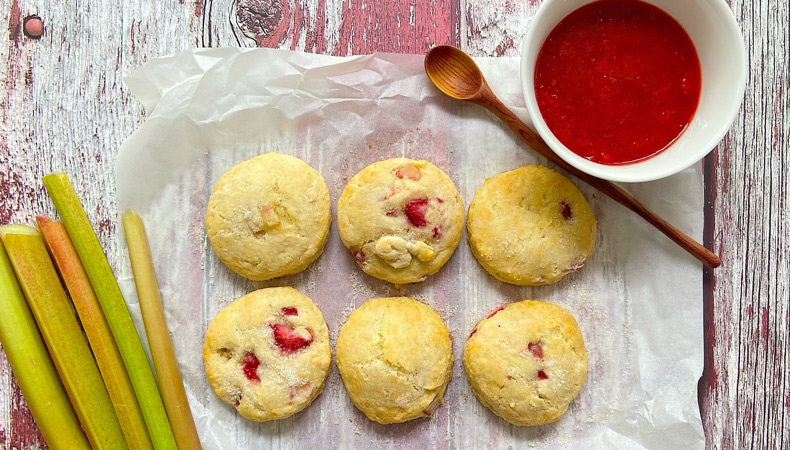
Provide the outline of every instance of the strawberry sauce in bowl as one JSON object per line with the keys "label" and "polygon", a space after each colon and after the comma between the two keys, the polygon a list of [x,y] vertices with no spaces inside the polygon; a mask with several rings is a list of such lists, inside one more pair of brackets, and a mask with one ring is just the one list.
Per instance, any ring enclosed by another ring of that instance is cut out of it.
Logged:
{"label": "strawberry sauce in bowl", "polygon": [[629,182],[650,181],[674,174],[699,161],[716,146],[726,133],[740,108],[746,81],[746,58],[743,40],[731,10],[723,0],[545,0],[530,24],[522,49],[521,80],[527,109],[535,129],[557,155],[579,170],[603,179]]}
{"label": "strawberry sauce in bowl", "polygon": [[550,130],[568,149],[588,160],[602,164],[627,164],[650,158],[670,146],[683,132],[691,121],[699,101],[701,82],[700,64],[692,41],[678,22],[657,7],[636,0],[602,0],[582,6],[564,18],[551,32],[543,44],[537,59],[534,82],[538,106]]}

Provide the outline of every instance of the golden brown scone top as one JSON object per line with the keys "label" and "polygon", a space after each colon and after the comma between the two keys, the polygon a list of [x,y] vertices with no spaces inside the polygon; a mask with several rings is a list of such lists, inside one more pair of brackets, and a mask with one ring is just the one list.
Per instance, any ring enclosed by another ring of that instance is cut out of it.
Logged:
{"label": "golden brown scone top", "polygon": [[353,313],[341,330],[337,342],[337,364],[345,386],[354,404],[372,420],[383,424],[403,422],[420,417],[430,416],[442,400],[445,389],[450,380],[452,368],[451,336],[440,316],[428,306],[409,297],[370,299]]}
{"label": "golden brown scone top", "polygon": [[524,300],[493,311],[475,326],[464,347],[463,362],[469,383],[479,401],[497,415],[516,425],[538,425],[556,421],[565,413],[569,405],[582,388],[587,372],[587,360],[583,337],[575,319],[561,307],[550,303],[530,300]]}

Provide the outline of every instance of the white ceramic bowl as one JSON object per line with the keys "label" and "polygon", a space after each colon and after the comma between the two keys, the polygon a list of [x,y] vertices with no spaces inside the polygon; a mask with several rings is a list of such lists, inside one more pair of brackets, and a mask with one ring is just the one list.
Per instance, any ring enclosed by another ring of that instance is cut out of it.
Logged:
{"label": "white ceramic bowl", "polygon": [[534,72],[538,54],[547,36],[560,21],[575,9],[594,0],[546,0],[540,7],[529,28],[522,47],[521,78],[526,105],[536,130],[552,149],[564,160],[582,171],[597,177],[614,181],[631,182],[650,181],[674,174],[699,161],[714,148],[724,136],[732,123],[740,107],[746,83],[747,65],[744,42],[735,18],[724,0],[644,0],[663,10],[677,20],[689,35],[696,49],[700,61],[702,81],[699,105],[689,127],[670,147],[653,157],[643,161],[624,165],[606,165],[592,162],[575,154],[560,142],[548,128],[539,110],[534,89]]}

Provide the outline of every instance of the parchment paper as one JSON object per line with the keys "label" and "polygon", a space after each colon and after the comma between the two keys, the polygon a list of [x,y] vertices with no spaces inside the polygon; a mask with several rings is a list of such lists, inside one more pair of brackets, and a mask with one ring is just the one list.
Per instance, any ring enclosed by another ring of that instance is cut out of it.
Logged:
{"label": "parchment paper", "polygon": [[[478,265],[464,240],[440,272],[421,283],[396,288],[362,273],[339,239],[334,221],[324,254],[302,274],[260,283],[243,280],[218,261],[205,237],[203,217],[212,186],[229,167],[261,153],[275,151],[299,156],[320,172],[329,186],[333,208],[348,179],[371,162],[398,156],[431,160],[454,180],[467,206],[486,177],[527,164],[546,164],[483,108],[450,100],[432,86],[423,72],[423,56],[382,54],[350,58],[337,58],[266,49],[212,49],[187,51],[148,62],[125,79],[132,92],[144,104],[148,119],[122,146],[116,163],[118,209],[133,208],[142,215],[149,232],[170,329],[195,418],[205,449],[446,448],[643,448],[658,449],[703,448],[704,439],[697,401],[697,383],[703,367],[702,266],[634,214],[573,178],[590,202],[598,221],[597,249],[584,268],[553,285],[532,288],[512,286],[495,280]],[[371,297],[406,295],[426,302],[441,314],[453,334],[454,372],[444,403],[431,418],[386,427],[373,423],[351,405],[334,364],[323,393],[308,409],[288,419],[260,424],[243,419],[213,394],[205,378],[202,360],[203,335],[213,316],[233,300],[259,287],[291,285],[315,300],[330,326],[333,349],[339,329],[353,310]],[[467,383],[461,362],[464,342],[475,323],[497,306],[524,298],[556,302],[576,316],[586,341],[589,369],[585,385],[565,416],[553,425],[515,428],[477,403]],[[661,181],[625,187],[669,221],[699,240],[702,233],[703,189],[700,165]],[[520,89],[517,59],[477,59],[495,92],[522,117],[527,118]],[[131,273],[127,265],[120,275],[124,294],[142,332]]]}

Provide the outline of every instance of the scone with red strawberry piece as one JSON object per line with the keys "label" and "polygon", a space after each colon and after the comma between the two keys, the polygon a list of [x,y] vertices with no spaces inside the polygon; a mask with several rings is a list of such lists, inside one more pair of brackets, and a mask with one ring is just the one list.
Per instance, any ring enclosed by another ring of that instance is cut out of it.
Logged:
{"label": "scone with red strawberry piece", "polygon": [[556,421],[563,415],[580,391],[585,380],[588,366],[584,342],[581,332],[574,318],[560,306],[538,301],[524,300],[493,311],[476,324],[466,342],[463,354],[463,362],[467,377],[473,392],[480,402],[494,413],[515,425],[539,425]]}
{"label": "scone with red strawberry piece", "polygon": [[307,407],[321,392],[330,367],[331,355],[327,326],[320,311],[310,299],[293,288],[278,287],[258,290],[242,297],[223,309],[212,321],[207,330],[203,350],[204,365],[208,381],[217,396],[225,402],[235,407],[242,416],[250,420],[265,421],[285,418]]}
{"label": "scone with red strawberry piece", "polygon": [[542,285],[556,282],[566,275],[581,268],[594,249],[596,238],[596,222],[591,208],[581,192],[570,180],[554,170],[538,165],[533,165],[498,174],[487,179],[476,193],[469,207],[467,218],[468,243],[478,262],[494,277],[505,282],[520,285]]}
{"label": "scone with red strawberry piece", "polygon": [[397,284],[418,282],[437,272],[453,254],[462,237],[464,208],[462,199],[451,179],[440,169],[428,161],[397,158],[374,163],[366,167],[351,178],[338,201],[337,211],[339,232],[344,245],[351,251],[362,270],[375,277]]}

